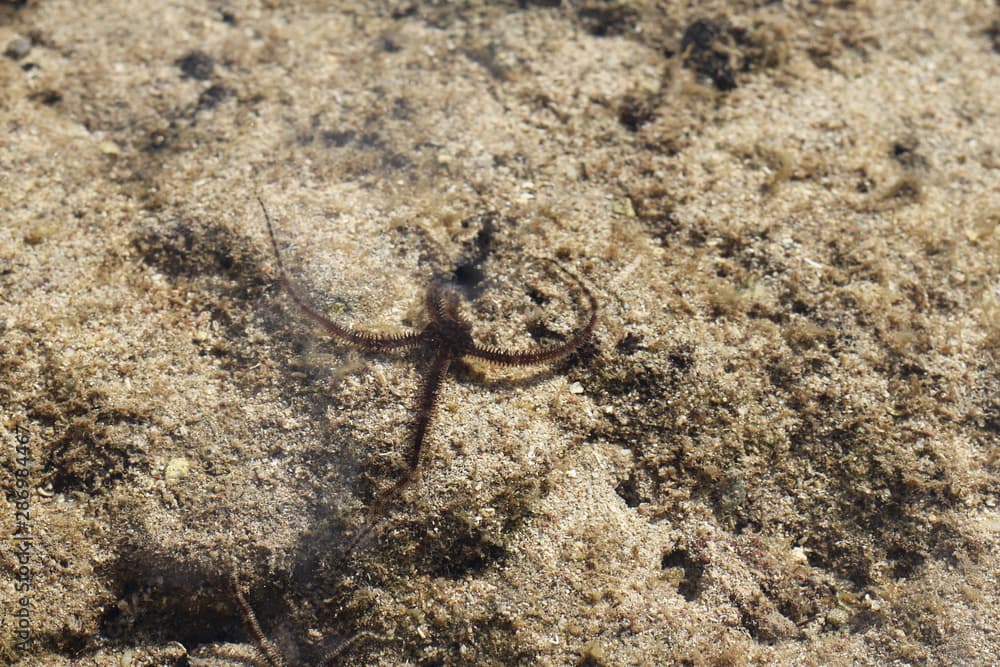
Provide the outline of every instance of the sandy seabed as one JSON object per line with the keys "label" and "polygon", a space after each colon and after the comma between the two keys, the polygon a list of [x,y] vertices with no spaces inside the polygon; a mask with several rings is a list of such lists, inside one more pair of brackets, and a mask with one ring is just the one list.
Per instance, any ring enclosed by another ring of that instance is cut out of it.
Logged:
{"label": "sandy seabed", "polygon": [[[0,456],[1,460],[0,662],[33,666],[216,665],[995,665],[1000,654],[1000,482],[1000,7],[986,0],[793,2],[171,2],[0,2]],[[375,497],[403,472],[427,353],[369,354],[330,339],[283,291],[258,196],[269,210],[291,279],[328,319],[381,334],[417,330],[427,322],[423,293],[434,280],[456,280],[468,296],[462,307],[480,344],[530,350],[560,343],[579,323],[580,293],[534,259],[545,256],[581,278],[601,306],[594,336],[570,358],[547,366],[499,370],[481,362],[457,363],[445,380],[415,482],[389,503],[370,540],[349,551]]]}

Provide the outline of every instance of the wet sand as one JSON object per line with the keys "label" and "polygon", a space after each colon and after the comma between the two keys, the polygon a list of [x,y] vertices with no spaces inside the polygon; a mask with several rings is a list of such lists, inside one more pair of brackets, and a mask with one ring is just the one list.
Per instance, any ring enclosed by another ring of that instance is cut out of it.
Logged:
{"label": "wet sand", "polygon": [[[4,553],[0,585],[0,661],[25,665],[263,664],[229,581],[235,576],[268,639],[289,664],[400,665],[991,665],[999,654],[998,449],[1000,435],[1000,10],[990,2],[705,3],[696,8],[648,3],[175,3],[35,1],[0,5],[0,122],[0,376]],[[533,258],[549,257],[581,278],[601,305],[593,339],[565,362],[507,370],[479,362],[457,364],[446,379],[415,483],[389,505],[371,541],[346,554],[375,497],[404,470],[426,353],[366,354],[332,340],[283,293],[257,196],[267,205],[292,279],[326,317],[376,333],[414,331],[425,325],[424,293],[431,281],[458,278],[469,297],[462,307],[480,344],[530,350],[560,343],[578,326],[580,298],[572,283],[538,270]],[[27,647],[15,632],[21,619],[32,635]]]}

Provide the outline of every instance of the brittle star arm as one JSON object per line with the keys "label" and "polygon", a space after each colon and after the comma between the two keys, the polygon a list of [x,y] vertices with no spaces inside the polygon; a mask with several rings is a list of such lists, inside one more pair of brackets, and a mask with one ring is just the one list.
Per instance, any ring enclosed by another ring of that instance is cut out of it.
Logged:
{"label": "brittle star arm", "polygon": [[431,319],[440,319],[448,316],[448,313],[457,312],[457,294],[452,290],[445,290],[440,283],[432,283],[425,294],[425,305],[426,311]]}
{"label": "brittle star arm", "polygon": [[407,456],[407,469],[392,486],[382,492],[372,506],[370,512],[373,517],[379,514],[386,500],[396,495],[400,490],[413,481],[418,468],[427,431],[433,418],[439,392],[453,358],[452,351],[443,347],[438,349],[424,379],[416,411],[416,418],[409,452]]}
{"label": "brittle star arm", "polygon": [[568,356],[580,347],[591,335],[595,326],[598,308],[596,299],[591,292],[587,289],[577,280],[578,285],[588,300],[588,313],[584,324],[567,340],[559,345],[535,351],[510,351],[491,346],[482,346],[474,344],[464,351],[464,355],[480,359],[495,364],[509,366],[521,366],[545,363],[555,361]]}
{"label": "brittle star arm", "polygon": [[391,486],[378,494],[369,509],[369,517],[365,526],[358,532],[347,546],[346,553],[350,553],[360,544],[366,541],[371,535],[388,502],[414,481],[418,468],[426,434],[432,420],[439,392],[453,358],[452,350],[442,346],[437,351],[424,379],[417,407],[416,420],[407,461],[407,469]]}
{"label": "brittle star arm", "polygon": [[257,651],[264,659],[270,667],[286,667],[287,663],[278,649],[265,635],[252,608],[246,599],[235,573],[232,577],[231,582],[237,603],[243,616],[244,622],[257,645]]}
{"label": "brittle star arm", "polygon": [[421,340],[419,333],[410,333],[378,335],[352,329],[334,322],[319,312],[294,286],[287,275],[278,246],[270,217],[261,199],[257,198],[264,214],[282,285],[291,298],[302,312],[325,329],[330,335],[358,348],[373,351],[383,351],[414,348]]}

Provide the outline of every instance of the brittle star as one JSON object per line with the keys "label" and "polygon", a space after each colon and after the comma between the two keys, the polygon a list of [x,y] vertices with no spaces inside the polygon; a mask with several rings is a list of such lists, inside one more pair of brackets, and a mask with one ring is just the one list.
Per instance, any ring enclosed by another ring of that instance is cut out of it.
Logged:
{"label": "brittle star", "polygon": [[376,497],[369,511],[368,525],[356,535],[347,549],[348,553],[370,534],[386,503],[400,493],[417,475],[427,433],[431,423],[442,384],[452,362],[464,358],[477,359],[501,366],[527,366],[558,361],[573,353],[591,336],[596,322],[597,302],[591,291],[574,275],[549,260],[545,261],[561,270],[574,281],[587,300],[588,307],[581,326],[561,344],[537,350],[510,350],[476,343],[472,336],[472,326],[459,312],[459,293],[455,286],[440,282],[432,282],[426,293],[425,304],[429,321],[420,331],[394,334],[377,334],[338,324],[325,316],[303,296],[290,280],[284,266],[270,217],[262,201],[258,199],[264,214],[281,281],[286,291],[301,311],[333,337],[355,348],[380,353],[423,347],[432,353],[433,358],[423,377],[416,410],[416,418],[407,459],[407,468],[391,486]]}

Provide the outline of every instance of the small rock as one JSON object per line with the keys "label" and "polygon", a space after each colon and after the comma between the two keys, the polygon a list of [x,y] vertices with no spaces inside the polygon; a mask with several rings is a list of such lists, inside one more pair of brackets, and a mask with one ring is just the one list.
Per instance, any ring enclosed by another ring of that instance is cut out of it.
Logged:
{"label": "small rock", "polygon": [[116,156],[120,155],[120,149],[117,144],[111,141],[103,141],[98,144],[98,149],[103,155]]}
{"label": "small rock", "polygon": [[849,613],[845,610],[841,608],[835,608],[826,614],[825,620],[827,624],[834,628],[838,628],[843,626],[849,621],[850,617]]}
{"label": "small rock", "polygon": [[170,460],[166,465],[164,474],[166,481],[171,482],[176,481],[185,477],[189,474],[191,465],[190,460],[185,457],[177,457]]}
{"label": "small rock", "polygon": [[4,52],[4,55],[14,60],[18,60],[24,57],[30,52],[32,45],[31,39],[24,37],[17,37],[8,44]]}
{"label": "small rock", "polygon": [[214,66],[214,61],[211,56],[201,51],[194,50],[175,61],[175,65],[179,67],[184,77],[199,80],[206,80],[212,77]]}

